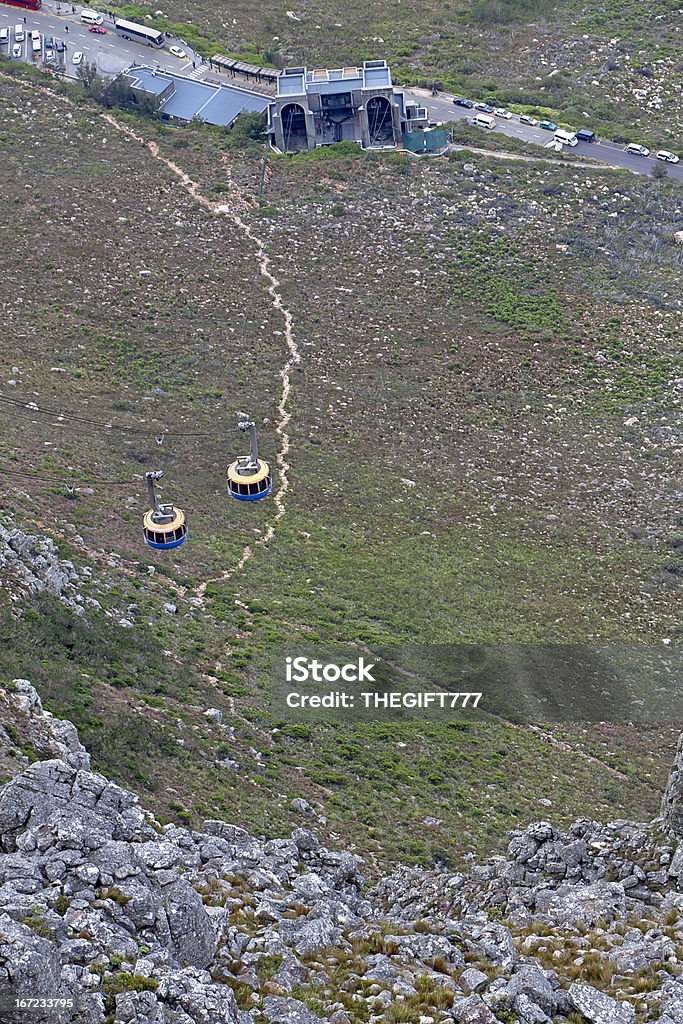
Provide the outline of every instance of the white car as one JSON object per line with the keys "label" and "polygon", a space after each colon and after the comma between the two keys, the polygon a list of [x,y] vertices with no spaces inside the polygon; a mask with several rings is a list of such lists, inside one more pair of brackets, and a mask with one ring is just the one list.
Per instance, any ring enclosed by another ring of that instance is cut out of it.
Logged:
{"label": "white car", "polygon": [[626,152],[633,155],[638,155],[642,157],[648,157],[650,154],[650,150],[646,147],[642,145],[634,143],[632,143],[626,146]]}
{"label": "white car", "polygon": [[12,59],[21,59],[23,52],[23,48],[21,43],[14,43],[12,47]]}
{"label": "white car", "polygon": [[9,31],[6,27],[0,30],[0,45],[7,45],[9,41]]}
{"label": "white car", "polygon": [[512,113],[508,110],[504,108],[494,108],[494,115],[501,118],[508,120],[512,118]]}
{"label": "white car", "polygon": [[180,59],[186,59],[187,55],[185,51],[179,46],[174,45],[169,47],[169,53],[174,56]]}
{"label": "white car", "polygon": [[656,159],[666,162],[670,163],[675,164],[679,162],[679,157],[675,154],[669,151],[661,150],[656,153]]}
{"label": "white car", "polygon": [[538,120],[532,116],[527,114],[523,114],[519,116],[520,123],[532,126],[538,126]]}
{"label": "white car", "polygon": [[72,57],[72,65],[80,65],[84,60],[84,53],[81,51],[75,51]]}
{"label": "white car", "polygon": [[53,61],[55,57],[54,50],[49,48],[45,50],[44,60],[49,62]]}

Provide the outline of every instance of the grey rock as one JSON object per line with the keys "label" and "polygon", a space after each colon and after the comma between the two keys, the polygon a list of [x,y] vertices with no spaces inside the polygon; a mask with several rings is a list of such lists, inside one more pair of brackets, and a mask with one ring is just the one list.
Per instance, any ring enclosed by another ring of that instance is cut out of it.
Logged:
{"label": "grey rock", "polygon": [[231,844],[241,844],[250,842],[251,838],[246,830],[233,824],[217,820],[210,819],[204,821],[202,825],[203,830],[206,834],[220,838]]}
{"label": "grey rock", "polygon": [[[61,981],[61,968],[57,948],[51,941],[38,935],[30,927],[12,920],[6,913],[0,916],[0,992],[16,995],[34,995],[41,993],[67,996],[71,994]],[[49,1024],[52,1012],[45,1014],[38,1013],[31,1019]]]}
{"label": "grey rock", "polygon": [[448,937],[423,933],[416,933],[407,935],[386,935],[385,942],[398,948],[400,957],[401,952],[407,952],[411,958],[426,962],[441,957],[453,964],[464,964],[464,955],[452,942]]}
{"label": "grey rock", "polygon": [[320,844],[318,839],[311,831],[301,828],[296,828],[292,834],[292,841],[296,844],[297,848],[301,852],[310,852],[317,849]]}
{"label": "grey rock", "polygon": [[564,926],[581,922],[590,926],[601,920],[612,921],[626,917],[626,904],[624,888],[621,884],[614,882],[597,881],[588,885],[562,885],[556,890],[547,890],[539,893],[536,898],[536,909],[546,915],[556,924]]}
{"label": "grey rock", "polygon": [[320,1018],[306,1007],[306,1005],[298,1000],[291,998],[272,996],[267,996],[264,1002],[264,1013],[269,1024],[325,1024]]}
{"label": "grey rock", "polygon": [[662,815],[665,826],[674,836],[683,836],[683,734],[680,735],[674,762],[671,770],[662,803]]}
{"label": "grey rock", "polygon": [[292,946],[299,955],[305,955],[327,946],[339,944],[344,929],[329,918],[323,917],[313,918],[309,916],[304,916],[292,921],[283,920],[280,929],[281,936],[285,943]]}
{"label": "grey rock", "polygon": [[514,1008],[518,1015],[521,1022],[525,1024],[547,1024],[552,1020],[541,1008],[541,1007],[526,995],[523,993],[516,997],[513,1004]]}
{"label": "grey rock", "polygon": [[635,1017],[634,1008],[629,1004],[625,1005],[613,999],[606,994],[586,984],[573,982],[569,987],[568,996],[573,1008],[578,1012],[591,1024],[633,1024]]}
{"label": "grey rock", "polygon": [[466,993],[479,993],[487,986],[489,979],[485,973],[475,968],[471,967],[464,970],[459,977],[459,983]]}
{"label": "grey rock", "polygon": [[546,1015],[552,1016],[555,1011],[555,999],[553,989],[549,981],[540,967],[525,964],[518,967],[507,983],[507,992],[508,996],[514,1004],[518,996],[523,995],[527,997],[543,1010]]}
{"label": "grey rock", "polygon": [[452,1018],[459,1024],[496,1024],[497,1019],[489,1008],[483,1001],[479,995],[474,994],[466,998],[455,999],[451,1009]]}

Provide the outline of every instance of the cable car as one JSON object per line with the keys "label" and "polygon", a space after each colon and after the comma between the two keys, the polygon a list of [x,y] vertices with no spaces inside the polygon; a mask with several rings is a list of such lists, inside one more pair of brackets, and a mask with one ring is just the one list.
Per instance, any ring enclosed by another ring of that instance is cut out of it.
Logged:
{"label": "cable car", "polygon": [[272,477],[269,465],[258,457],[258,449],[255,422],[243,418],[238,424],[240,430],[249,432],[250,438],[250,454],[237,459],[228,467],[227,476],[227,486],[229,494],[234,498],[243,501],[254,501],[264,498],[272,492]]}
{"label": "cable car", "polygon": [[148,546],[155,549],[166,550],[178,547],[187,539],[187,526],[184,511],[171,504],[163,504],[158,501],[155,488],[155,482],[163,477],[163,471],[146,472],[146,480],[151,509],[144,514],[143,521],[143,534],[145,542]]}

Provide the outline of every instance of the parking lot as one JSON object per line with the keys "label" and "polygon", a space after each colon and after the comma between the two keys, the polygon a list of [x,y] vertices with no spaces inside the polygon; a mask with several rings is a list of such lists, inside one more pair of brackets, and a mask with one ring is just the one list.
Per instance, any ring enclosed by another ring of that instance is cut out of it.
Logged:
{"label": "parking lot", "polygon": [[[48,6],[45,2],[40,12],[0,4],[0,33],[6,30],[7,40],[0,39],[0,56],[41,66],[71,78],[77,78],[79,64],[86,62],[95,66],[99,75],[112,78],[132,64],[145,64],[198,78],[205,73],[205,65],[193,66],[193,53],[188,50],[186,57],[180,58],[171,53],[169,47],[178,41],[172,39],[160,50],[152,49],[140,43],[127,40],[116,34],[113,20],[105,15],[101,26],[89,26],[80,20],[80,9],[59,3]],[[39,46],[34,50],[28,34],[36,30],[40,36]],[[81,53],[83,58],[74,64],[74,55]],[[16,39],[17,26],[24,38]],[[51,40],[54,46],[45,45]]]}

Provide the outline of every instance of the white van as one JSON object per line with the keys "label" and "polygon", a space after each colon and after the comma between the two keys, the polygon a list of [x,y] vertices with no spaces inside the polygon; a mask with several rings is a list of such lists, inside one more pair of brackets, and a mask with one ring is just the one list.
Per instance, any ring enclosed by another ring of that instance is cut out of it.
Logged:
{"label": "white van", "polygon": [[558,130],[554,132],[554,140],[558,143],[574,147],[578,145],[578,139],[575,133],[563,130]]}
{"label": "white van", "polygon": [[472,123],[477,126],[488,129],[493,129],[496,124],[494,117],[486,114],[480,113],[473,118]]}
{"label": "white van", "polygon": [[40,32],[38,30],[34,30],[29,33],[31,48],[34,57],[40,54],[42,50],[42,41]]}
{"label": "white van", "polygon": [[86,24],[91,25],[102,25],[104,18],[100,12],[84,9],[81,12],[81,21]]}
{"label": "white van", "polygon": [[20,43],[24,42],[25,35],[23,26],[21,24],[17,24],[14,28],[14,34],[15,42]]}

